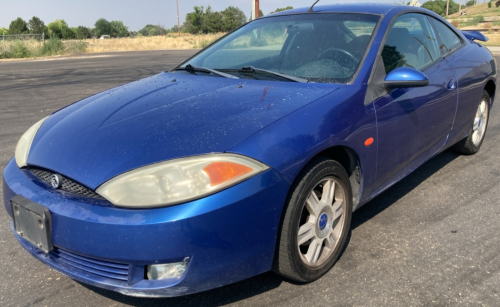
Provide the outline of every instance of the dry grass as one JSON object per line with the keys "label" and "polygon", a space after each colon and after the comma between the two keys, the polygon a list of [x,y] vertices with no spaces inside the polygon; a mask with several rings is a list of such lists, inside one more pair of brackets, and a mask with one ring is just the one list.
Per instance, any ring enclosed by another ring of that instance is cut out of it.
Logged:
{"label": "dry grass", "polygon": [[497,9],[494,4],[495,0],[492,4],[492,8],[488,8],[487,3],[482,3],[471,7],[465,8],[462,5],[462,11],[464,11],[468,14],[464,16],[460,16],[459,12],[455,13],[456,14],[449,15],[448,19],[458,18],[462,17],[463,18],[469,17],[477,15],[490,16],[496,16],[500,15],[500,8]]}
{"label": "dry grass", "polygon": [[0,43],[0,59],[26,58],[41,57],[56,55],[76,55],[85,53],[86,45],[80,41],[63,41],[56,39],[50,39],[44,43],[34,40],[14,40]]}
{"label": "dry grass", "polygon": [[486,33],[485,35],[487,36],[489,40],[486,42],[479,42],[482,44],[486,46],[500,46],[500,33],[494,33],[490,34]]}
{"label": "dry grass", "polygon": [[170,34],[165,36],[142,37],[107,39],[89,39],[85,40],[87,47],[86,52],[91,53],[111,52],[130,51],[155,50],[172,49],[192,49],[203,48],[212,42],[224,35],[224,33],[220,33],[216,34],[197,35],[185,34],[181,34],[180,36],[176,34]]}

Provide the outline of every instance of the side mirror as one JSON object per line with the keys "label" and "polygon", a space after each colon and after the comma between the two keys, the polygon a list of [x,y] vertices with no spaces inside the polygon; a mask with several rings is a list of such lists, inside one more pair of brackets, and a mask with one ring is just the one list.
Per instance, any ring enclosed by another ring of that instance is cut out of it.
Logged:
{"label": "side mirror", "polygon": [[407,67],[401,67],[393,70],[387,75],[384,81],[384,85],[388,90],[398,88],[423,87],[428,85],[429,81],[427,77],[421,72],[413,68]]}

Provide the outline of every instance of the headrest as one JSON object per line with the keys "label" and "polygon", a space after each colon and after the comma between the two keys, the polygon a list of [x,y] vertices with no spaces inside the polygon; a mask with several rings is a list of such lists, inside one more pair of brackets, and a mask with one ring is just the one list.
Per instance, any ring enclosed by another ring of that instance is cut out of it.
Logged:
{"label": "headrest", "polygon": [[390,32],[386,41],[386,45],[393,46],[397,46],[395,45],[401,46],[407,44],[411,44],[412,42],[411,38],[412,38],[407,28],[391,28]]}

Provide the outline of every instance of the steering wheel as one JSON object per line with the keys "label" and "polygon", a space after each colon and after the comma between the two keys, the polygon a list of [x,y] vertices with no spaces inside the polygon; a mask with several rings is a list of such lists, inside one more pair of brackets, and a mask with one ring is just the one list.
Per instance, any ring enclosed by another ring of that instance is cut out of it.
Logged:
{"label": "steering wheel", "polygon": [[[347,50],[334,47],[326,49],[324,51],[320,52],[318,56],[317,55],[316,60],[320,60],[320,59],[324,58],[324,55],[331,52],[335,53],[339,53],[345,55],[344,58],[346,58],[350,60],[350,66],[351,66],[355,67],[358,62],[358,59],[348,51]],[[334,59],[332,59],[337,61],[335,62],[339,62],[338,60]],[[333,58],[331,57],[327,57],[331,59]]]}

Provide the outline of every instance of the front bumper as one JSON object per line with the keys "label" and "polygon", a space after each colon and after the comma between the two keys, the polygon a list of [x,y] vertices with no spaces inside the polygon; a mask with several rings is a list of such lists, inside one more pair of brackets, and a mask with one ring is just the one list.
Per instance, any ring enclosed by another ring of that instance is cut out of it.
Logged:
{"label": "front bumper", "polygon": [[[19,195],[48,208],[52,216],[52,241],[55,247],[53,252],[45,254],[17,235],[17,239],[31,254],[44,263],[76,280],[99,287],[135,296],[177,296],[198,292],[232,283],[271,270],[281,212],[289,186],[288,182],[272,169],[226,190],[199,200],[176,206],[152,209],[126,209],[113,207],[109,203],[71,196],[53,190],[18,168],[12,159],[4,170],[3,192],[6,211],[12,216],[10,201],[14,196]],[[182,261],[186,256],[191,259],[186,273],[182,279],[154,281],[145,279],[144,274],[145,266],[158,263],[169,263]]]}

